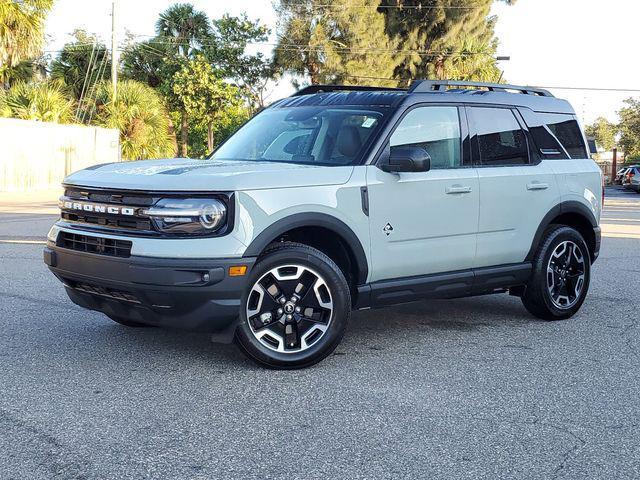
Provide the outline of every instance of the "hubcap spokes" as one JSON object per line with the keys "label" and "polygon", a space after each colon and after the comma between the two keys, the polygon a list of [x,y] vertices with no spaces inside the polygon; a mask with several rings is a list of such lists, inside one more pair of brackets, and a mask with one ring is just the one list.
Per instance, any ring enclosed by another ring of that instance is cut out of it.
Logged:
{"label": "hubcap spokes", "polygon": [[568,309],[575,305],[578,301],[584,287],[585,275],[585,261],[584,256],[580,248],[573,241],[564,241],[557,246],[552,253],[547,268],[547,287],[552,301],[555,306],[561,309]]}
{"label": "hubcap spokes", "polygon": [[246,309],[246,316],[253,335],[265,347],[280,353],[293,353],[303,351],[315,344],[326,332],[332,319],[333,305],[331,293],[327,284],[323,277],[315,271],[302,265],[290,264],[271,269],[254,284],[249,294]]}

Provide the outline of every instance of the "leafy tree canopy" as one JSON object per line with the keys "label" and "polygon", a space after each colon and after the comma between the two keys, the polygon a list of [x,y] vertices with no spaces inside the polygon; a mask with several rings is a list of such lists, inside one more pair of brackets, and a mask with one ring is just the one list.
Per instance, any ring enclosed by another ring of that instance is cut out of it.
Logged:
{"label": "leafy tree canopy", "polygon": [[391,78],[398,60],[396,50],[398,42],[385,35],[385,15],[377,11],[378,0],[337,0],[330,2],[323,0],[281,0],[277,7],[280,24],[279,40],[274,53],[274,64],[282,71],[309,77],[312,83],[336,83],[374,85],[396,84],[385,79]]}
{"label": "leafy tree canopy", "polygon": [[[238,88],[229,84],[222,80],[220,73],[216,72],[202,55],[186,63],[174,76],[172,84],[173,92],[182,109],[188,116],[193,127],[201,130],[206,130],[207,150],[212,151],[216,143],[217,133],[231,123],[237,123],[246,117],[246,109],[242,108],[242,99]],[[194,147],[199,151],[203,150],[199,144]],[[242,117],[235,121],[233,117]]]}
{"label": "leafy tree canopy", "polygon": [[44,36],[44,24],[46,16],[53,5],[53,0],[0,0],[0,83],[7,89],[11,79],[15,80],[17,73],[10,71],[22,62],[28,61],[39,56]]}
{"label": "leafy tree canopy", "polygon": [[0,95],[0,116],[57,123],[71,123],[74,118],[75,107],[73,100],[69,99],[66,93],[58,82],[39,82],[25,83],[19,82]]}
{"label": "leafy tree canopy", "polygon": [[111,69],[111,59],[110,54],[105,45],[94,36],[82,30],[76,30],[74,34],[75,40],[65,45],[60,53],[53,61],[51,65],[51,77],[64,83],[71,91],[76,99],[81,99],[84,95],[95,92],[95,85],[101,81],[109,78]]}
{"label": "leafy tree canopy", "polygon": [[118,83],[116,101],[113,100],[113,90],[110,82],[103,82],[99,85],[95,100],[95,116],[92,123],[99,126],[118,129],[120,133],[121,150],[123,158],[129,160],[166,157],[172,156],[175,151],[175,143],[170,131],[169,119],[161,98],[156,91],[142,83],[131,80],[127,80]]}
{"label": "leafy tree canopy", "polygon": [[597,145],[608,151],[613,149],[616,144],[616,136],[618,132],[618,126],[615,124],[602,117],[598,117],[592,124],[585,127],[585,132],[588,137],[593,137],[596,141]]}
{"label": "leafy tree canopy", "polygon": [[640,158],[640,100],[629,98],[624,101],[625,106],[618,113],[620,120],[619,128],[620,132],[620,137],[619,144],[625,153],[626,159],[636,159]]}

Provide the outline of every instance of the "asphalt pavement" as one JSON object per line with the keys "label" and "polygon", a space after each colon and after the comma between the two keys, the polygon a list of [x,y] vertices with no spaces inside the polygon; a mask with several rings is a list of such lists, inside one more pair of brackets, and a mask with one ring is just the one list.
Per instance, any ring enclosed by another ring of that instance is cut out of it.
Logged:
{"label": "asphalt pavement", "polygon": [[581,311],[572,320],[549,323],[530,317],[517,298],[502,294],[450,301],[434,301],[354,314],[343,342],[332,356],[311,369],[284,372],[263,370],[244,358],[235,346],[211,344],[208,335],[153,329],[130,329],[73,305],[42,262],[42,240],[54,218],[46,210],[10,209],[0,214],[0,479],[349,479],[398,478],[421,479],[640,479],[640,195],[610,189],[603,221],[605,234],[600,258],[594,266],[591,290]]}

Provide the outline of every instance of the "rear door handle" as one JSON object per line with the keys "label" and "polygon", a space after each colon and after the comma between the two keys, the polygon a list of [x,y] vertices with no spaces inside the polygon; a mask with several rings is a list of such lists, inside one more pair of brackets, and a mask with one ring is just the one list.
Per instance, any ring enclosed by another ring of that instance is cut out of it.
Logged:
{"label": "rear door handle", "polygon": [[446,194],[459,194],[470,193],[472,190],[470,186],[466,186],[458,185],[457,184],[446,188]]}
{"label": "rear door handle", "polygon": [[536,181],[527,184],[526,188],[528,189],[526,190],[544,190],[548,188],[550,184]]}

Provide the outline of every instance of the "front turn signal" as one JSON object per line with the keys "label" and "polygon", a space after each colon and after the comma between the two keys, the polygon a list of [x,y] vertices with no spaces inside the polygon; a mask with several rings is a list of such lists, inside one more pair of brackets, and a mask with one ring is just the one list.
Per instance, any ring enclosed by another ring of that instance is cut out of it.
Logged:
{"label": "front turn signal", "polygon": [[229,267],[229,276],[242,276],[246,274],[247,270],[247,266],[245,265],[240,265],[238,266],[233,266]]}

